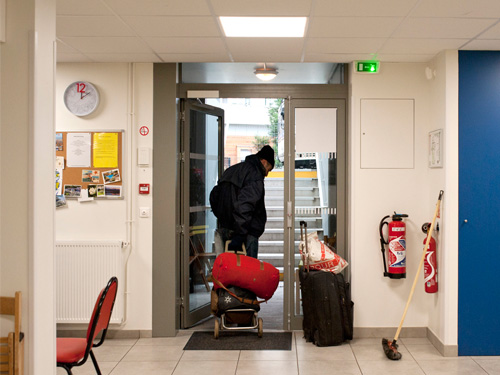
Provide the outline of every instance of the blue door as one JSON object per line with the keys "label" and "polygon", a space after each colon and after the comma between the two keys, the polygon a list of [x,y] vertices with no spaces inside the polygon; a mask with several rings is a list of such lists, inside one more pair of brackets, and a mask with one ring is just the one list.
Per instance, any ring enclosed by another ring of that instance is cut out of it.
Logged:
{"label": "blue door", "polygon": [[458,355],[500,355],[500,248],[499,244],[500,224],[500,52],[460,51],[459,56],[459,289],[458,312]]}

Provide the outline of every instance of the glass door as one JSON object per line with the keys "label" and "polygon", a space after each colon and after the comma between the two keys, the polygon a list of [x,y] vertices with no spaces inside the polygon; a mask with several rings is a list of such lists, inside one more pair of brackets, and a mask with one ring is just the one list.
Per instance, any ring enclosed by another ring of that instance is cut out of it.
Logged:
{"label": "glass door", "polygon": [[300,285],[298,275],[301,259],[298,247],[300,239],[300,221],[306,221],[308,233],[317,232],[319,239],[328,242],[340,256],[347,260],[345,244],[346,230],[346,133],[345,99],[292,99],[285,102],[285,118],[289,136],[285,146],[285,155],[288,155],[288,160],[285,164],[288,187],[285,196],[287,203],[287,220],[286,225],[288,257],[287,262],[289,269],[285,286],[288,286],[290,329],[302,329],[302,311]]}
{"label": "glass door", "polygon": [[210,210],[209,196],[212,187],[216,184],[223,167],[222,147],[224,116],[224,111],[219,108],[203,104],[196,101],[185,100],[181,102],[181,200],[182,204],[181,213],[181,278],[181,328],[188,328],[210,315],[210,294],[212,287],[212,283],[210,279],[212,265],[216,255],[213,245],[216,226],[216,218]]}

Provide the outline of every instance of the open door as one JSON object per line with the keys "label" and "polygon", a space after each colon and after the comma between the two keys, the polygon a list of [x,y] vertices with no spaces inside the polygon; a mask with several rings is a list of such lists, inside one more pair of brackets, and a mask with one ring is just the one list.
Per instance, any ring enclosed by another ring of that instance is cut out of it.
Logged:
{"label": "open door", "polygon": [[181,105],[181,214],[180,242],[181,246],[181,328],[188,328],[210,315],[211,268],[216,255],[213,245],[217,219],[211,211],[209,200],[210,191],[216,183],[223,170],[223,135],[224,113],[222,109],[190,100],[182,100]]}

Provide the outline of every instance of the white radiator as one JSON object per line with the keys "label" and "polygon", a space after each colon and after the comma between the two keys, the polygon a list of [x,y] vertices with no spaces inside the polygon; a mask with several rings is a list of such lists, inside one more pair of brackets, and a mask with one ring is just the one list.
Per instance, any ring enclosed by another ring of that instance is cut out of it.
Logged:
{"label": "white radiator", "polygon": [[123,241],[56,241],[55,251],[56,265],[56,315],[57,323],[89,323],[94,306],[100,291],[105,287],[112,276],[116,276],[118,280],[118,291],[110,323],[122,323],[124,318],[125,257],[124,259]]}

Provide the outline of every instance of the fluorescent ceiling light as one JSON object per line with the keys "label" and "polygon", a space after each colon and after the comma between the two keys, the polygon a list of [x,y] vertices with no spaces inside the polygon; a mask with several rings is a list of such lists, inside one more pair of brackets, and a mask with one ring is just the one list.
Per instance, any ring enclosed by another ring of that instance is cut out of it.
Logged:
{"label": "fluorescent ceiling light", "polygon": [[224,30],[226,37],[303,37],[307,18],[305,17],[219,17]]}

